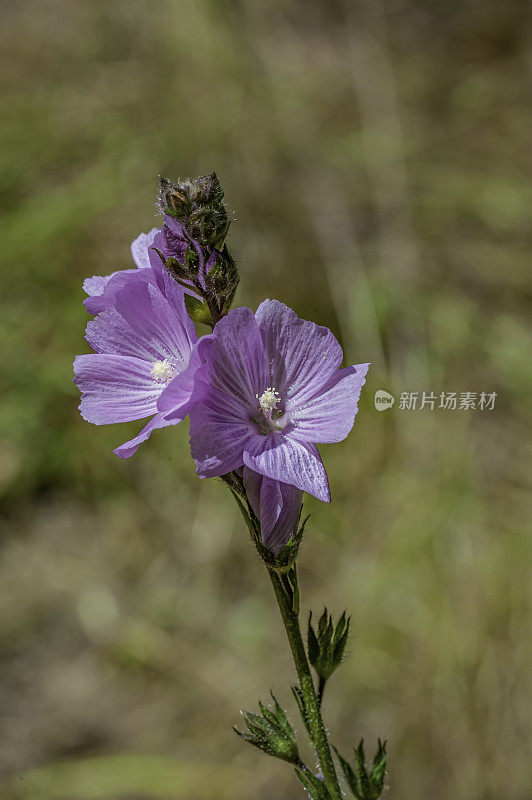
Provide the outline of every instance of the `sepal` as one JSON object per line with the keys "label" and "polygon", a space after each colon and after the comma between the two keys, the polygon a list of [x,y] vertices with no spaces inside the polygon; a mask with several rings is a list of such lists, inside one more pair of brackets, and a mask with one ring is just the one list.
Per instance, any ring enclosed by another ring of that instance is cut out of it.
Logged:
{"label": "sepal", "polygon": [[378,739],[378,750],[370,766],[366,762],[363,742],[362,738],[358,746],[354,751],[355,755],[355,771],[350,765],[340,754],[336,748],[334,748],[340,762],[346,780],[353,794],[357,800],[379,800],[383,790],[387,764],[386,743]]}
{"label": "sepal", "polygon": [[184,299],[186,308],[189,315],[193,321],[212,326],[213,324],[210,311],[206,304],[195,297],[188,294],[185,294]]}
{"label": "sepal", "polygon": [[309,660],[319,677],[324,681],[328,680],[341,663],[344,654],[349,632],[350,618],[346,618],[344,611],[336,626],[333,625],[332,617],[325,608],[323,613],[318,623],[317,633],[312,624],[312,612],[309,616],[307,645]]}
{"label": "sepal", "polygon": [[272,693],[273,708],[267,708],[259,701],[260,715],[245,711],[242,712],[248,731],[247,733],[239,731],[236,727],[234,729],[238,736],[267,754],[294,764],[300,763],[296,737],[287,716]]}
{"label": "sepal", "polygon": [[330,795],[324,783],[320,778],[308,771],[304,771],[296,767],[295,770],[297,776],[308,793],[310,800],[330,800]]}

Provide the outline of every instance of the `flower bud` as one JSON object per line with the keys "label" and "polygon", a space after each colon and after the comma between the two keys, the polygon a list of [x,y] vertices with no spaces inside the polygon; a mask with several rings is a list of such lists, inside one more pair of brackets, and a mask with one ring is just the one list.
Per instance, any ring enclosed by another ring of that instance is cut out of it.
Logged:
{"label": "flower bud", "polygon": [[209,175],[173,183],[161,177],[159,188],[159,206],[164,214],[162,228],[153,241],[153,252],[158,255],[176,280],[207,300],[215,299],[219,315],[226,314],[232,303],[239,281],[237,267],[224,242],[229,226],[229,220],[223,199],[223,189],[214,171]]}
{"label": "flower bud", "polygon": [[186,179],[173,182],[161,177],[159,182],[158,203],[162,212],[183,223],[187,233],[191,239],[196,240],[202,247],[213,248],[221,248],[226,237],[230,222],[223,199],[224,195],[222,187],[214,171],[208,175],[199,177],[195,179]]}
{"label": "flower bud", "polygon": [[386,743],[378,739],[378,750],[371,765],[366,764],[363,740],[362,738],[355,752],[355,772],[335,748],[336,753],[338,757],[347,782],[356,800],[379,800],[383,790],[387,764]]}
{"label": "flower bud", "polygon": [[308,650],[309,660],[319,677],[326,682],[340,664],[342,660],[349,633],[350,618],[346,618],[345,611],[334,629],[332,618],[325,609],[318,623],[318,629],[316,634],[312,625],[312,612],[309,616],[308,631]]}
{"label": "flower bud", "polygon": [[249,733],[244,733],[234,728],[238,736],[264,752],[270,755],[294,764],[300,762],[295,734],[283,710],[272,693],[271,695],[274,705],[273,709],[267,708],[259,701],[260,714],[254,714],[250,712],[242,712],[248,729]]}
{"label": "flower bud", "polygon": [[295,487],[266,477],[244,466],[242,474],[244,486],[249,504],[256,518],[261,537],[261,544],[275,556],[279,556],[289,543],[296,544],[296,554],[300,543],[299,524],[302,506],[302,492]]}
{"label": "flower bud", "polygon": [[159,180],[159,187],[158,200],[160,209],[165,213],[180,219],[186,218],[190,212],[190,181],[184,181],[177,185],[166,179],[161,177]]}
{"label": "flower bud", "polygon": [[215,296],[227,298],[233,296],[239,281],[239,277],[235,262],[230,255],[226,245],[224,245],[223,251],[213,250],[205,266],[205,282],[206,290]]}

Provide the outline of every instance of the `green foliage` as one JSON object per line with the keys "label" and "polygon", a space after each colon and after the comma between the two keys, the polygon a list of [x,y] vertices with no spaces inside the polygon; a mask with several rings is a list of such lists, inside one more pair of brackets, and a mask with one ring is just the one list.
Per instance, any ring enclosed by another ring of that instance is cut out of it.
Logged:
{"label": "green foliage", "polygon": [[309,613],[307,645],[309,660],[319,677],[327,681],[341,663],[344,654],[349,632],[350,618],[346,618],[344,611],[335,627],[332,618],[326,608],[319,620],[316,633],[312,625],[312,612]]}
{"label": "green foliage", "polygon": [[297,776],[303,785],[307,792],[310,800],[330,800],[330,795],[323,781],[309,771],[304,771],[296,767],[295,770]]}
{"label": "green foliage", "polygon": [[335,748],[338,757],[346,780],[354,796],[359,800],[379,800],[382,794],[387,763],[386,742],[378,741],[378,749],[371,765],[367,766],[364,749],[362,738],[358,746],[354,751],[355,757],[355,771]]}
{"label": "green foliage", "polygon": [[269,755],[294,764],[300,762],[296,737],[286,714],[277,701],[272,692],[271,694],[274,705],[273,710],[266,707],[259,701],[260,715],[245,711],[242,713],[246,723],[249,733],[240,732],[236,727],[234,729],[238,736]]}

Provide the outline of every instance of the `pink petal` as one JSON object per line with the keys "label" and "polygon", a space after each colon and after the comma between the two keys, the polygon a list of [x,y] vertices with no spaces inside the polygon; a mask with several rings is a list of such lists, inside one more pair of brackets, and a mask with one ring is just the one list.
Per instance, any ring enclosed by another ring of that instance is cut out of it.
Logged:
{"label": "pink petal", "polygon": [[149,283],[137,281],[117,292],[115,300],[115,309],[132,331],[139,346],[144,348],[144,352],[154,354],[152,360],[166,358],[181,370],[188,362],[190,352],[197,339],[195,330],[185,309],[182,291],[181,296],[182,305],[179,314],[175,309],[155,286]]}
{"label": "pink petal", "polygon": [[153,244],[155,236],[160,232],[160,228],[153,228],[147,233],[142,233],[131,243],[131,253],[134,262],[139,269],[150,268],[150,262],[148,250]]}
{"label": "pink petal", "polygon": [[270,385],[267,359],[255,318],[251,310],[247,308],[236,308],[218,322],[214,329],[215,338],[208,357],[210,368],[210,380],[213,387],[238,400],[249,412],[257,407],[257,394],[261,394]]}
{"label": "pink petal", "polygon": [[326,472],[316,446],[311,443],[298,441],[285,434],[274,432],[266,436],[256,435],[252,436],[246,444],[243,455],[243,461],[245,465],[267,477],[290,484],[301,490],[305,491],[326,502],[330,502],[330,492]]}
{"label": "pink petal", "polygon": [[202,403],[194,404],[190,412],[190,436],[191,452],[196,464],[198,474],[203,477],[211,477],[223,475],[243,465],[243,449],[253,430],[245,411],[240,403],[228,395],[211,387]]}
{"label": "pink petal", "polygon": [[84,419],[98,425],[129,421],[153,415],[157,411],[156,404],[161,388],[150,375],[151,363],[138,358],[106,354],[88,354],[76,357],[74,364],[75,382],[82,393],[80,412]]}
{"label": "pink petal", "polygon": [[117,456],[124,459],[128,458],[135,454],[141,444],[148,439],[154,430],[165,427],[171,424],[177,424],[180,420],[175,419],[172,423],[166,419],[164,414],[156,414],[141,431],[137,436],[113,450]]}
{"label": "pink petal", "polygon": [[314,395],[339,367],[343,357],[340,345],[329,329],[301,319],[287,306],[276,300],[266,300],[257,309],[256,316],[270,367],[271,383],[285,400],[285,411],[296,407]]}
{"label": "pink petal", "polygon": [[295,427],[289,434],[300,441],[324,443],[329,442],[339,442],[346,438],[353,425],[358,408],[358,402],[363,384],[364,385],[369,364],[361,364],[342,369],[336,372],[329,381],[315,396],[296,408],[289,416]]}
{"label": "pink petal", "polygon": [[175,414],[180,417],[182,407],[191,400],[193,393],[195,402],[199,401],[208,391],[208,384],[196,379],[198,370],[204,365],[206,353],[212,345],[213,335],[210,334],[202,337],[192,351],[187,367],[174,378],[163,391],[157,403],[158,410],[168,414],[168,419],[173,419]]}

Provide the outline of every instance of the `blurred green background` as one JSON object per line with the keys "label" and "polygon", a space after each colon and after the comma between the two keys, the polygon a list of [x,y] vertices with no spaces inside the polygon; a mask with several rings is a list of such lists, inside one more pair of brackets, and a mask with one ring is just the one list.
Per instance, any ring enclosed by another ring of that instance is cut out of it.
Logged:
{"label": "blurred green background", "polygon": [[[294,676],[267,578],[224,485],[197,480],[188,452],[186,425],[155,434],[132,461],[120,462],[111,450],[139,430],[139,424],[98,428],[81,421],[71,367],[74,354],[85,352],[82,278],[130,266],[129,242],[156,224],[154,205],[156,177],[219,172],[234,218],[229,243],[242,271],[238,304],[255,307],[265,296],[280,298],[305,317],[330,326],[342,341],[348,362],[373,362],[354,431],[346,442],[322,448],[335,498],[330,506],[308,499],[311,517],[300,561],[303,611],[348,608],[354,619],[349,658],[326,690],[325,714],[335,742],[345,755],[363,734],[371,751],[378,735],[390,740],[389,798],[396,800],[523,800],[531,797],[530,560],[527,427],[531,389],[530,275],[532,190],[530,5],[514,0],[449,4],[408,0],[182,1],[2,2],[0,195],[2,223],[0,478],[1,528],[0,591],[0,796],[9,800],[291,800],[304,795],[290,768],[246,747],[231,733],[241,707],[251,708],[273,688],[298,724],[288,688]],[[378,390],[498,392],[494,411],[375,411],[373,396]]]}

